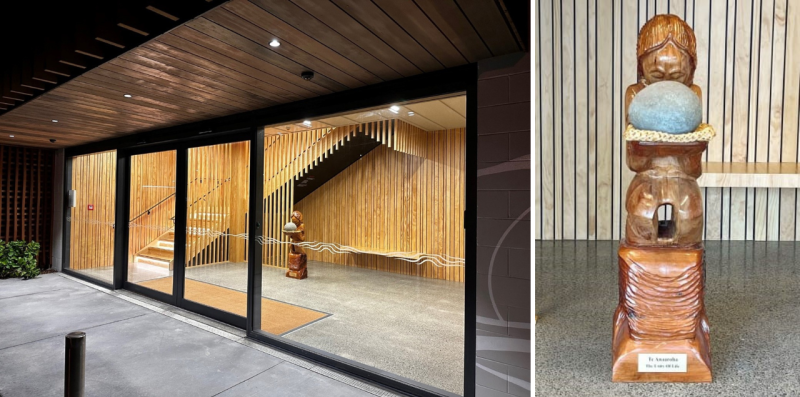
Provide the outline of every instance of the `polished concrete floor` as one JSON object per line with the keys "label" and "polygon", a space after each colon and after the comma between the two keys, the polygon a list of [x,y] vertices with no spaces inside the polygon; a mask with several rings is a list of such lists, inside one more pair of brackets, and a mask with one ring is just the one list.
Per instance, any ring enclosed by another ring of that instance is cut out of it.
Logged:
{"label": "polished concrete floor", "polygon": [[617,279],[616,242],[536,242],[535,253],[536,295],[535,355],[536,395],[546,396],[800,396],[800,244],[793,243],[737,242],[706,242],[706,308],[710,323],[712,361],[714,381],[709,384],[628,384],[611,382],[611,340],[612,316],[618,300]]}
{"label": "polished concrete floor", "polygon": [[63,396],[64,374],[64,335],[77,329],[86,332],[86,396],[332,396],[394,396],[390,392],[326,368],[246,339],[243,331],[126,291],[109,291],[60,274],[47,274],[31,280],[0,280],[0,392],[3,397],[28,396]]}
{"label": "polished concrete floor", "polygon": [[[309,277],[303,281],[285,277],[285,268],[263,267],[261,296],[331,314],[329,316],[283,335],[288,339],[422,383],[457,394],[463,394],[464,298],[464,283],[432,279],[312,261],[308,263]],[[187,278],[245,292],[247,284],[246,263],[227,263],[186,269]],[[152,269],[147,265],[135,267],[131,274],[136,282],[170,275],[166,269]],[[103,279],[111,276],[111,267],[84,271],[82,273]]]}

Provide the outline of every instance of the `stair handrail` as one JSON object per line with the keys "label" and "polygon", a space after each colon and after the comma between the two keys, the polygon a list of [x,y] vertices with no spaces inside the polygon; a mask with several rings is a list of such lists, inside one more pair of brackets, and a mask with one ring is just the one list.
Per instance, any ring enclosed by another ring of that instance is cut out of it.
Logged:
{"label": "stair handrail", "polygon": [[[220,187],[225,183],[230,181],[231,177],[226,178],[228,179],[223,179],[222,182],[218,182],[216,186],[187,206],[187,210],[193,206],[195,204],[209,195],[214,191]],[[174,216],[169,219],[174,222],[175,220],[175,216]]]}
{"label": "stair handrail", "polygon": [[[267,182],[271,181],[271,180],[280,175],[283,170],[289,168],[293,162],[301,158],[308,151],[313,147],[324,139],[332,133],[330,132],[337,128],[335,127],[333,128],[329,128],[316,140],[310,143],[308,147],[303,148],[301,152],[295,155],[295,157],[290,160],[274,173],[268,176]],[[266,153],[266,151],[272,146],[272,142],[268,147],[264,149]],[[333,142],[332,145],[336,143],[337,142]]]}
{"label": "stair handrail", "polygon": [[225,183],[230,181],[233,178],[229,177],[227,179],[223,179],[221,182],[217,181],[217,185],[210,190],[202,196],[198,198],[193,202],[187,206],[187,209],[191,207],[195,204],[201,200],[206,198],[208,196],[214,191],[220,187]]}
{"label": "stair handrail", "polygon": [[177,193],[173,192],[166,197],[147,209],[135,217],[128,221],[130,222],[128,223],[133,222],[142,217],[145,215],[149,215],[151,211],[172,197]]}
{"label": "stair handrail", "polygon": [[[129,223],[134,221],[144,216],[145,215],[147,215],[154,209],[158,206],[165,202],[176,194],[177,193],[173,192],[158,202],[142,212],[133,218],[129,220]],[[194,180],[188,182],[190,184],[194,182],[199,178],[195,178]]]}

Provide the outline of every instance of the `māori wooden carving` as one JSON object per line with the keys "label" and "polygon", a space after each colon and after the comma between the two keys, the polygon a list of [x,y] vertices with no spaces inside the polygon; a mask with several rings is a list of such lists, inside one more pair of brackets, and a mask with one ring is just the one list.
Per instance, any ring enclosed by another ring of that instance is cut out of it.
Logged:
{"label": "m\u0101ori wooden carving", "polygon": [[[702,196],[696,180],[701,174],[701,161],[707,142],[678,143],[628,141],[627,146],[627,164],[636,174],[627,191],[626,236],[619,248],[619,303],[614,316],[612,380],[627,382],[711,382],[711,369],[708,322],[704,306],[704,252],[702,240],[703,220]],[[692,83],[696,59],[694,33],[686,23],[674,15],[657,15],[643,26],[637,46],[639,81],[627,89],[625,110],[636,94],[649,84],[664,80],[680,81],[701,96],[700,88]],[[670,219],[658,219],[661,206],[672,210]]]}
{"label": "m\u0101ori wooden carving", "polygon": [[307,257],[302,247],[295,244],[305,241],[305,237],[304,224],[302,218],[302,214],[299,210],[292,213],[291,221],[296,226],[296,230],[292,230],[290,231],[284,230],[284,234],[291,238],[292,244],[288,256],[288,269],[286,273],[286,277],[298,279],[305,279],[307,276]]}

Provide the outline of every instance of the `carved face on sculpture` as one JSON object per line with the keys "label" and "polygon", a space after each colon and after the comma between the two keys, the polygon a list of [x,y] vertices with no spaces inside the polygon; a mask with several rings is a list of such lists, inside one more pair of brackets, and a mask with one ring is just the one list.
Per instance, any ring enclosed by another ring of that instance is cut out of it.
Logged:
{"label": "carved face on sculpture", "polygon": [[302,213],[299,211],[293,211],[292,214],[291,220],[294,224],[298,226],[301,224],[302,224]]}
{"label": "carved face on sculpture", "polygon": [[637,45],[638,68],[639,78],[646,85],[667,80],[680,82],[688,86],[692,85],[697,60],[696,51],[696,41],[693,31],[685,22],[675,15],[656,15],[642,27]]}

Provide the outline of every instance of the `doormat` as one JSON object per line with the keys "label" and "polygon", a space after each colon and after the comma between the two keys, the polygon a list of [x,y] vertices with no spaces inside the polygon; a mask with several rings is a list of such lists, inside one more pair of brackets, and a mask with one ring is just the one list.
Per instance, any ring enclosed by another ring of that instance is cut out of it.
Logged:
{"label": "doormat", "polygon": [[[261,330],[276,335],[282,335],[316,321],[328,316],[329,314],[274,300],[262,298]],[[246,293],[186,278],[185,287],[185,299],[241,316],[246,318],[247,298]],[[145,281],[136,284],[151,289],[170,294],[172,293],[173,277],[165,277],[158,279]]]}

